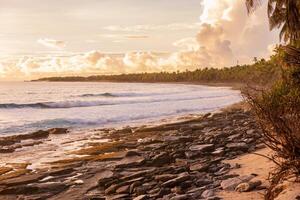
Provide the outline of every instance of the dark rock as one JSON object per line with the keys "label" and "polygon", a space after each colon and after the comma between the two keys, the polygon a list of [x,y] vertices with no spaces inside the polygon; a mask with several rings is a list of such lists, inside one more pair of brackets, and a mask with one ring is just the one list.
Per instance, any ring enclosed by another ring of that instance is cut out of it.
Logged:
{"label": "dark rock", "polygon": [[62,191],[68,187],[66,184],[59,182],[51,182],[47,183],[35,183],[31,185],[34,186],[38,187],[38,192],[46,192],[57,193]]}
{"label": "dark rock", "polygon": [[172,187],[178,185],[178,184],[183,182],[189,179],[190,179],[190,175],[187,173],[183,173],[181,174],[177,177],[168,181],[165,182],[161,185],[164,187]]}
{"label": "dark rock", "polygon": [[139,152],[132,150],[131,151],[127,151],[125,157],[137,156],[141,156],[141,154]]}
{"label": "dark rock", "polygon": [[111,185],[106,189],[105,190],[105,194],[107,194],[107,195],[115,193],[118,187],[118,185],[117,184],[113,184]]}
{"label": "dark rock", "polygon": [[154,171],[154,169],[147,169],[149,170],[145,170],[134,172],[132,172],[126,175],[119,179],[122,181],[125,181],[137,178],[138,177],[142,177],[146,175],[151,175]]}
{"label": "dark rock", "polygon": [[25,175],[18,177],[10,179],[9,179],[5,181],[0,182],[0,185],[12,186],[16,186],[19,185],[32,183],[42,179],[42,178],[46,177],[46,174],[42,174],[34,173],[36,174],[31,174]]}
{"label": "dark rock", "polygon": [[192,171],[198,171],[200,172],[205,171],[210,167],[210,163],[206,163],[200,162],[198,163],[194,163],[190,165],[189,169]]}
{"label": "dark rock", "polygon": [[60,134],[64,134],[68,133],[68,129],[64,128],[52,128],[54,129],[50,129],[48,130],[49,134],[55,134],[53,135]]}
{"label": "dark rock", "polygon": [[188,200],[190,198],[189,195],[185,194],[181,195],[178,195],[171,198],[169,199],[172,200]]}
{"label": "dark rock", "polygon": [[126,157],[121,160],[118,163],[117,161],[116,167],[120,168],[133,167],[139,166],[143,164],[145,161],[145,159],[141,156],[129,156],[131,157]]}
{"label": "dark rock", "polygon": [[213,181],[208,179],[201,179],[197,180],[195,184],[199,187],[205,186],[213,183]]}
{"label": "dark rock", "polygon": [[20,140],[13,138],[13,136],[9,137],[6,137],[0,138],[0,145],[3,146],[7,146],[12,145],[18,142],[20,142]]}
{"label": "dark rock", "polygon": [[200,145],[193,145],[189,148],[192,152],[193,151],[208,152],[214,149],[214,145],[212,144],[204,144]]}
{"label": "dark rock", "polygon": [[152,186],[150,185],[142,185],[137,187],[136,186],[135,190],[134,190],[137,195],[142,195],[148,193],[146,192],[152,189]]}
{"label": "dark rock", "polygon": [[158,188],[155,188],[147,192],[149,194],[151,195],[149,196],[156,196],[156,195],[160,190],[160,188],[156,187]]}
{"label": "dark rock", "polygon": [[253,129],[249,129],[251,130],[247,130],[246,133],[249,135],[253,135],[256,131]]}
{"label": "dark rock", "polygon": [[243,136],[239,133],[235,134],[234,134],[228,137],[227,139],[230,141],[234,141],[241,138]]}
{"label": "dark rock", "polygon": [[69,189],[62,192],[57,195],[50,198],[47,200],[56,200],[67,199],[78,200],[82,200],[82,198],[87,192],[92,190],[98,187],[99,182],[107,181],[108,179],[113,177],[113,173],[111,171],[107,170],[103,170],[103,171],[99,173],[97,172],[92,176],[88,178],[84,179],[84,184],[82,185],[75,185],[69,188]]}
{"label": "dark rock", "polygon": [[112,179],[114,176],[114,172],[110,170],[103,170],[103,171],[98,174],[97,173],[98,181],[98,185],[102,186],[104,184],[108,181]]}
{"label": "dark rock", "polygon": [[125,193],[126,194],[130,192],[130,186],[128,185],[124,185],[126,186],[122,186],[117,189],[116,192],[120,194]]}
{"label": "dark rock", "polygon": [[238,143],[230,143],[226,145],[227,148],[232,151],[247,151],[249,147],[246,143],[242,142]]}
{"label": "dark rock", "polygon": [[201,196],[206,199],[210,197],[213,197],[215,193],[214,190],[205,190],[202,194]]}
{"label": "dark rock", "polygon": [[173,179],[177,177],[177,175],[171,174],[161,174],[163,175],[159,175],[155,176],[155,180],[159,181],[163,181],[163,182],[167,181],[171,179]]}
{"label": "dark rock", "polygon": [[128,198],[130,196],[127,194],[117,194],[119,195],[115,195],[107,197],[106,200],[124,200]]}
{"label": "dark rock", "polygon": [[21,143],[20,146],[23,147],[33,146],[38,145],[44,143],[41,141],[25,141]]}
{"label": "dark rock", "polygon": [[47,131],[40,130],[29,134],[19,135],[18,134],[17,138],[22,140],[29,139],[40,139],[47,138],[49,136],[49,132]]}
{"label": "dark rock", "polygon": [[228,179],[221,182],[221,186],[223,190],[227,190],[231,191],[235,190],[235,189],[239,184],[250,181],[250,180],[255,177],[253,176],[249,175],[251,176],[241,176],[233,178]]}
{"label": "dark rock", "polygon": [[262,183],[259,179],[259,181],[250,182],[246,183],[242,183],[238,185],[235,189],[236,191],[241,192],[248,192],[253,190],[262,184]]}
{"label": "dark rock", "polygon": [[19,185],[21,186],[15,187],[15,186],[7,188],[4,189],[0,191],[0,195],[7,195],[12,194],[17,195],[21,194],[30,195],[36,193],[37,193],[38,189],[38,187],[23,185]]}
{"label": "dark rock", "polygon": [[15,151],[15,148],[7,147],[3,147],[1,148],[0,149],[0,153],[11,153]]}
{"label": "dark rock", "polygon": [[160,166],[170,163],[172,159],[166,152],[163,152],[153,157],[152,160],[151,164],[155,166]]}
{"label": "dark rock", "polygon": [[173,193],[178,194],[183,194],[183,191],[181,187],[177,186],[171,189],[172,194]]}
{"label": "dark rock", "polygon": [[73,172],[74,170],[74,168],[59,168],[57,169],[51,169],[48,173],[49,176],[57,176],[69,174]]}
{"label": "dark rock", "polygon": [[186,151],[185,153],[185,157],[188,159],[193,159],[198,157],[201,156],[201,152],[190,151]]}
{"label": "dark rock", "polygon": [[216,149],[214,149],[216,150],[211,153],[211,154],[215,156],[223,156],[225,152],[224,148],[222,147]]}
{"label": "dark rock", "polygon": [[205,187],[201,187],[199,188],[195,188],[187,191],[187,195],[188,193],[192,198],[197,199],[202,196],[203,191],[205,191]]}
{"label": "dark rock", "polygon": [[145,200],[149,198],[145,195],[141,195],[139,196],[134,198],[133,200]]}
{"label": "dark rock", "polygon": [[140,181],[137,181],[133,182],[130,186],[130,193],[133,193],[136,187],[140,186],[141,184],[142,186],[142,182]]}

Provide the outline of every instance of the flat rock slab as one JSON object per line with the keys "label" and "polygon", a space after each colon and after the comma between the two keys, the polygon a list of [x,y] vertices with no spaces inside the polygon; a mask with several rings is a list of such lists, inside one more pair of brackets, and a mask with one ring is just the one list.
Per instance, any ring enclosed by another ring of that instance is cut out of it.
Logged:
{"label": "flat rock slab", "polygon": [[147,196],[145,195],[141,195],[137,197],[132,200],[146,200],[147,198]]}
{"label": "flat rock slab", "polygon": [[73,172],[74,170],[74,168],[59,168],[57,169],[51,169],[48,173],[49,176],[57,176],[69,174]]}
{"label": "flat rock slab", "polygon": [[170,163],[172,159],[169,155],[168,153],[164,152],[161,153],[157,155],[152,158],[151,164],[155,166],[160,166]]}
{"label": "flat rock slab", "polygon": [[223,190],[232,191],[236,190],[235,189],[239,184],[247,182],[254,178],[254,176],[252,175],[248,176],[242,176],[228,179],[221,182],[221,186]]}
{"label": "flat rock slab", "polygon": [[102,184],[106,182],[108,180],[113,178],[114,176],[114,172],[110,170],[103,170],[101,173],[97,174],[98,184]]}
{"label": "flat rock slab", "polygon": [[145,159],[141,156],[129,156],[131,157],[126,157],[121,160],[118,163],[117,161],[116,167],[119,168],[134,167],[142,165],[145,161]]}
{"label": "flat rock slab", "polygon": [[0,182],[0,185],[13,186],[24,184],[26,184],[36,182],[47,176],[47,174],[40,174],[36,173],[38,174],[31,174],[25,175],[18,177],[14,178],[4,181]]}
{"label": "flat rock slab", "polygon": [[239,150],[244,151],[248,150],[249,146],[245,143],[243,142],[239,142],[241,143],[230,143],[226,145],[227,148],[231,150]]}
{"label": "flat rock slab", "polygon": [[85,195],[88,191],[93,189],[98,186],[100,180],[101,181],[105,181],[109,178],[113,177],[113,173],[112,172],[108,170],[104,170],[103,172],[97,173],[90,178],[88,179],[82,180],[85,182],[81,185],[73,186],[73,187],[51,198],[48,199],[51,200],[82,200]]}
{"label": "flat rock slab", "polygon": [[177,177],[168,181],[165,182],[161,185],[164,187],[172,187],[190,179],[190,175],[187,173],[183,173],[181,174]]}
{"label": "flat rock slab", "polygon": [[195,163],[191,165],[189,166],[191,167],[189,167],[191,171],[197,171],[201,172],[205,171],[209,168],[210,164],[211,163],[204,163],[200,162],[202,163]]}
{"label": "flat rock slab", "polygon": [[208,152],[214,149],[214,145],[212,144],[204,144],[200,145],[194,145],[190,146],[189,150],[190,149],[192,151]]}

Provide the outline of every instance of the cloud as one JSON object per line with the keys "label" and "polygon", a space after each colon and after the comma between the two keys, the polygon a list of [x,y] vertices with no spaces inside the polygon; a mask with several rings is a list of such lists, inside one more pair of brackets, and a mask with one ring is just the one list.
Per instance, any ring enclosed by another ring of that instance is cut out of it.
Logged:
{"label": "cloud", "polygon": [[245,2],[238,0],[203,0],[202,4],[203,6],[203,11],[200,17],[201,24],[208,24],[213,25],[217,28],[222,28],[222,39],[230,42],[230,47],[232,51],[233,55],[232,65],[239,59],[239,63],[250,63],[253,57],[265,57],[269,55],[268,50],[268,46],[278,41],[277,36],[277,32],[270,32],[268,26],[268,21],[266,13],[267,8],[267,4],[263,3],[261,7],[259,7],[257,11],[249,16],[246,11]]}
{"label": "cloud", "polygon": [[146,39],[151,37],[147,35],[134,34],[136,35],[128,34],[102,34],[98,36],[106,38],[119,39]]}
{"label": "cloud", "polygon": [[114,25],[103,27],[104,30],[112,31],[125,32],[141,32],[157,30],[186,30],[193,29],[195,30],[199,28],[200,23],[172,23],[170,24],[156,25],[152,24],[154,25],[149,24],[143,25],[126,26]]}
{"label": "cloud", "polygon": [[[178,51],[173,53],[163,54],[156,52],[128,52],[121,55],[117,55],[107,54],[97,50],[88,52],[78,55],[72,55],[63,57],[55,56],[36,56],[5,60],[0,60],[0,77],[25,77],[29,78],[56,75],[76,75],[109,74],[151,72],[183,70],[187,69],[191,70],[202,67],[221,67],[234,65],[237,60],[241,63],[248,63],[252,61],[253,57],[265,57],[269,56],[277,38],[277,33],[270,33],[268,29],[268,23],[266,15],[266,3],[252,15],[248,17],[243,0],[202,0],[203,11],[199,17],[200,22],[196,24],[170,24],[165,26],[161,25],[141,25],[124,27],[116,26],[105,27],[110,31],[130,32],[131,33],[114,34],[105,34],[100,36],[106,38],[110,38],[116,42],[129,41],[137,39],[147,39],[149,36],[141,32],[145,31],[161,29],[175,30],[187,28],[198,30],[194,37],[184,38],[174,42],[173,45],[178,47]],[[39,43],[51,48],[60,49],[65,46],[65,42],[48,39],[40,39]]]}
{"label": "cloud", "polygon": [[146,35],[128,35],[124,37],[127,37],[125,38],[132,39],[146,39],[150,37]]}
{"label": "cloud", "polygon": [[62,49],[66,46],[66,43],[63,41],[51,39],[45,38],[41,39],[38,39],[37,42],[42,45],[49,48],[61,50]]}
{"label": "cloud", "polygon": [[180,49],[189,51],[198,49],[199,47],[199,45],[195,37],[187,37],[189,38],[185,38],[175,41],[173,44],[174,46],[180,48]]}

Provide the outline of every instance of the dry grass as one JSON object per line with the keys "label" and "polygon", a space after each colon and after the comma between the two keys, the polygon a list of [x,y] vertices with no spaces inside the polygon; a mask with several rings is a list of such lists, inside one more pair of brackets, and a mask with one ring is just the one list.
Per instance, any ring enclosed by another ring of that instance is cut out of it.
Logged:
{"label": "dry grass", "polygon": [[262,130],[262,135],[264,139],[264,143],[275,152],[274,156],[271,158],[277,166],[276,170],[270,173],[270,179],[271,185],[265,197],[268,200],[274,199],[279,194],[275,190],[277,185],[285,179],[288,175],[293,174],[299,177],[300,173],[300,85],[296,85],[286,80],[282,80],[276,84],[271,88],[267,90],[255,90],[247,91],[245,95],[252,109],[255,113],[259,124]]}

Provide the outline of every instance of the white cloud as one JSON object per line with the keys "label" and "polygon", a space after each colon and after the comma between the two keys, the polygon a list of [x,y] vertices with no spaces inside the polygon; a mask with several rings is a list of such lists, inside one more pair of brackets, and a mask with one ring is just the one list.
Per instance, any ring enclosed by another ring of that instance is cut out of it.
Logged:
{"label": "white cloud", "polygon": [[[145,39],[149,37],[141,32],[142,31],[161,29],[176,30],[186,28],[197,29],[198,33],[193,37],[185,38],[174,42],[173,45],[178,47],[178,51],[173,53],[166,54],[162,54],[155,52],[130,52],[123,55],[113,55],[107,54],[97,51],[91,51],[83,54],[66,56],[26,57],[13,60],[4,60],[0,61],[0,76],[20,76],[36,77],[54,75],[70,75],[110,74],[140,72],[158,72],[162,70],[167,71],[183,70],[188,69],[192,70],[201,67],[221,67],[234,65],[238,59],[240,63],[248,63],[255,57],[269,56],[277,34],[269,32],[266,14],[266,4],[249,17],[246,12],[244,1],[238,0],[203,0],[203,12],[200,17],[200,23],[190,24],[171,24],[166,26],[142,25],[127,27],[122,27],[116,26],[106,27],[107,30],[114,31],[132,32],[138,34],[111,34],[99,35],[102,37],[110,38],[115,42],[120,42],[131,39]],[[39,43],[51,48],[62,49],[66,42],[48,39],[40,39]]]}
{"label": "white cloud", "polygon": [[66,45],[67,44],[63,41],[51,39],[45,38],[41,39],[38,39],[37,42],[42,45],[46,47],[60,50],[63,49]]}
{"label": "white cloud", "polygon": [[203,24],[209,24],[213,25],[217,28],[221,27],[223,31],[222,38],[224,40],[226,40],[231,43],[230,47],[232,51],[233,55],[233,59],[231,64],[234,64],[236,60],[239,60],[239,63],[249,63],[255,57],[264,57],[268,56],[268,46],[278,41],[277,32],[270,32],[268,26],[268,21],[266,13],[267,8],[267,4],[263,3],[261,7],[254,13],[249,16],[246,11],[245,2],[240,0],[203,0],[203,4],[204,8],[200,19]]}
{"label": "white cloud", "polygon": [[187,37],[189,38],[185,38],[175,41],[173,44],[174,46],[179,48],[185,51],[188,50],[186,51],[197,50],[199,47],[199,45],[195,37]]}
{"label": "white cloud", "polygon": [[120,39],[146,39],[151,37],[147,35],[137,34],[101,34],[97,36],[99,36],[105,38]]}
{"label": "white cloud", "polygon": [[143,25],[125,26],[113,25],[104,27],[103,29],[106,30],[110,31],[129,32],[141,32],[157,30],[186,30],[193,29],[195,30],[199,28],[200,23],[170,23],[172,24],[154,25],[149,24]]}

